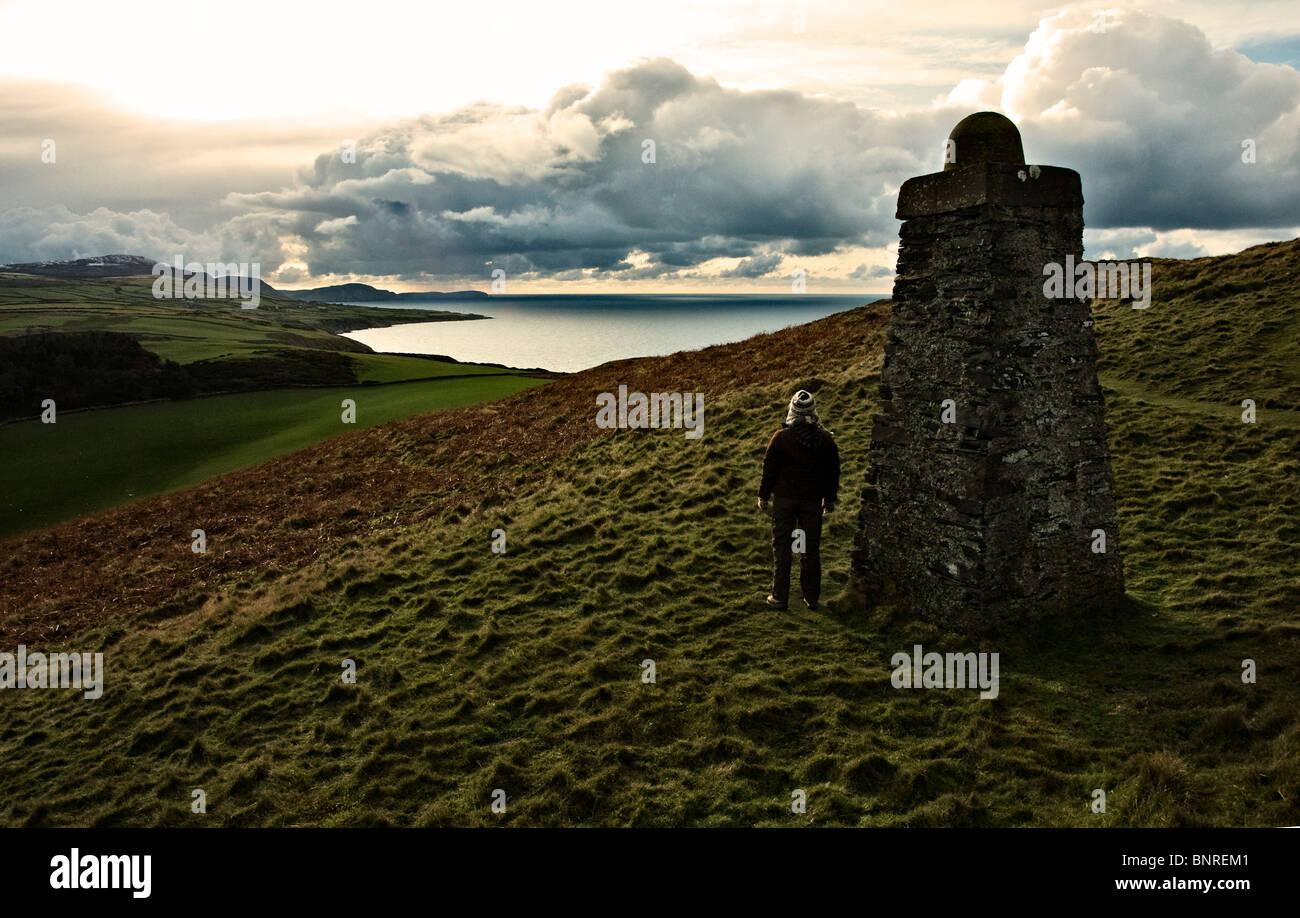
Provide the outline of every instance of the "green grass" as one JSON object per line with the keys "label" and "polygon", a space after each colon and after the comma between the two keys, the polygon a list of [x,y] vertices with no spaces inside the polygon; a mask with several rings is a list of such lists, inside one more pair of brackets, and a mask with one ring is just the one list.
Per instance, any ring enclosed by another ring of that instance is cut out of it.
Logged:
{"label": "green grass", "polygon": [[[1295,823],[1300,792],[1300,689],[1290,677],[1300,659],[1300,627],[1288,621],[1300,596],[1294,576],[1295,515],[1276,512],[1274,495],[1296,490],[1295,432],[1194,424],[1159,408],[1112,396],[1122,534],[1134,604],[1123,617],[1078,623],[1056,639],[989,642],[1002,656],[1001,695],[990,703],[963,692],[900,692],[889,687],[889,656],[918,642],[937,650],[969,649],[970,642],[884,610],[772,613],[758,603],[767,573],[767,528],[751,511],[750,485],[772,412],[770,392],[748,391],[719,400],[700,443],[670,433],[606,437],[571,459],[542,490],[465,506],[424,527],[382,529],[288,578],[227,583],[129,628],[118,624],[75,642],[106,649],[111,680],[103,700],[89,704],[62,693],[9,698],[0,756],[28,766],[3,771],[4,822],[121,824],[676,825],[1261,825]],[[833,376],[818,395],[845,449],[849,495],[859,486],[875,382],[858,367]],[[826,539],[832,593],[844,580],[852,519],[832,516]],[[1206,465],[1189,440],[1227,456],[1244,449],[1255,474],[1226,458]],[[205,788],[211,809],[200,819],[186,809],[191,787]],[[1240,684],[1240,659],[1250,656],[1260,664],[1259,686]],[[510,795],[506,817],[491,814],[488,795],[499,786]],[[1151,457],[1131,458],[1134,438],[1167,444]],[[1096,786],[1108,791],[1108,814],[1093,815],[1087,805]],[[506,555],[491,554],[489,533],[500,526],[509,534]],[[358,661],[358,685],[340,683],[342,659]],[[808,791],[808,814],[790,814],[792,789]],[[641,661],[655,659],[658,683],[641,683]],[[1214,489],[1234,498],[1205,503]]]}
{"label": "green grass", "polygon": [[[267,391],[65,413],[51,426],[35,420],[0,426],[0,536],[33,528],[184,487],[291,452],[333,436],[415,414],[495,400],[545,380],[505,375],[472,376],[388,385]],[[353,398],[357,406],[355,427],[341,423],[342,399]]]}
{"label": "green grass", "polygon": [[[283,329],[273,321],[232,313],[205,314],[201,312],[179,313],[177,306],[88,307],[83,304],[52,304],[41,307],[40,316],[12,313],[0,319],[0,333],[39,329],[59,331],[112,331],[133,334],[147,350],[182,364],[225,357],[251,356],[267,350],[275,344],[274,336]],[[337,349],[337,336],[315,329],[300,329],[293,332],[297,338],[326,349]]]}
{"label": "green grass", "polygon": [[[456,497],[440,516],[416,524],[385,517],[287,573],[268,566],[202,583],[177,601],[118,615],[68,642],[67,650],[103,649],[109,678],[103,699],[88,702],[70,692],[4,692],[0,698],[0,823],[19,825],[608,825],[1081,826],[1288,825],[1300,823],[1300,576],[1300,434],[1291,384],[1299,302],[1295,272],[1245,324],[1256,345],[1242,344],[1193,306],[1199,287],[1190,283],[1143,314],[1104,305],[1097,311],[1129,602],[1120,614],[1063,623],[1057,630],[972,642],[884,608],[857,610],[842,592],[877,394],[878,352],[819,371],[818,401],[844,452],[844,513],[832,517],[824,540],[830,608],[773,613],[760,602],[768,575],[768,529],[752,508],[758,461],[787,394],[809,378],[710,392],[705,438],[688,442],[679,431],[613,433],[559,460],[541,482],[504,492]],[[1001,695],[893,690],[888,659],[919,641],[929,650],[992,650],[1001,653]],[[1246,392],[1262,393],[1259,424],[1243,425],[1235,406]],[[1196,262],[1170,271],[1167,294],[1200,269]],[[191,789],[207,791],[208,814],[190,814]],[[505,816],[488,809],[494,787],[510,795]],[[340,682],[342,660],[357,661],[357,685]],[[1092,789],[1107,790],[1107,813],[1090,812]],[[807,814],[790,812],[794,788],[807,790]],[[1241,683],[1244,658],[1258,663],[1258,684]],[[509,537],[504,556],[489,550],[495,528]],[[642,660],[655,660],[657,683],[641,682]]]}
{"label": "green grass", "polygon": [[1123,379],[1156,396],[1188,398],[1207,405],[1219,404],[1240,414],[1240,401],[1252,397],[1260,408],[1296,409],[1300,404],[1300,335],[1296,335],[1300,309],[1300,248],[1294,241],[1257,246],[1236,255],[1196,259],[1188,262],[1155,259],[1153,300],[1150,309],[1134,310],[1130,305],[1106,302],[1095,308],[1102,347],[1100,369],[1106,377]]}
{"label": "green grass", "polygon": [[[379,354],[335,332],[377,324],[430,320],[459,314],[304,303],[267,295],[254,311],[225,300],[155,300],[149,277],[72,280],[0,274],[0,336],[41,330],[118,332],[135,336],[144,348],[183,365],[202,361],[217,366],[211,390],[249,388],[263,391],[184,402],[63,413],[57,426],[28,422],[0,426],[0,450],[6,459],[0,473],[0,536],[42,526],[192,484],[290,452],[347,430],[338,421],[338,401],[352,396],[365,406],[357,426],[368,426],[417,413],[493,400],[536,383],[498,368],[402,355]],[[345,382],[354,374],[357,386],[330,389],[285,390],[281,387],[301,382],[299,358],[320,363],[319,351],[347,352],[347,361],[321,383]],[[418,386],[375,389],[374,385],[434,379]]]}
{"label": "green grass", "polygon": [[473,364],[457,363],[426,358],[389,354],[356,354],[349,357],[355,365],[358,381],[370,383],[384,383],[443,376],[498,374],[504,372],[500,368]]}
{"label": "green grass", "polygon": [[[376,358],[364,345],[338,336],[337,332],[381,325],[454,319],[461,313],[306,303],[267,294],[256,309],[244,309],[232,300],[155,300],[150,277],[73,280],[0,274],[0,335],[35,331],[102,331],[126,333],[137,337],[146,349],[181,364],[229,358],[270,357],[287,347],[309,349],[344,350]],[[392,355],[392,359],[358,364],[369,375],[359,378],[387,382],[431,376],[419,359]]]}
{"label": "green grass", "polygon": [[243,328],[234,319],[197,315],[176,315],[163,309],[134,309],[94,308],[78,303],[48,304],[41,307],[39,316],[32,315],[30,310],[11,310],[0,319],[0,333],[14,333],[37,328],[56,331],[113,331],[134,334],[146,348],[164,358],[183,363],[235,354],[248,355],[267,345],[260,327],[253,325]]}

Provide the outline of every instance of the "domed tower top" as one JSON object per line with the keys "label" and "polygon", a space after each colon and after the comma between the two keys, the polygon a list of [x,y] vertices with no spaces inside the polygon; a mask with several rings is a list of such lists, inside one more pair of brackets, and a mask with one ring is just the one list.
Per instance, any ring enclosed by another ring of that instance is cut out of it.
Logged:
{"label": "domed tower top", "polygon": [[954,127],[949,136],[948,154],[943,169],[949,171],[967,165],[990,163],[1026,164],[1020,134],[1014,123],[1004,115],[989,110],[972,114],[963,119]]}

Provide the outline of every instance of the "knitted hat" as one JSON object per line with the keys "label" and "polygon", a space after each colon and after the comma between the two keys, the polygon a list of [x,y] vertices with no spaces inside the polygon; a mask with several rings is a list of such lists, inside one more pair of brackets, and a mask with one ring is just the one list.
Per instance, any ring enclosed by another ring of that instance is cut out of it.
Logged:
{"label": "knitted hat", "polygon": [[815,401],[813,395],[805,390],[798,390],[790,400],[786,423],[792,423],[802,421],[816,423],[820,422],[815,408]]}

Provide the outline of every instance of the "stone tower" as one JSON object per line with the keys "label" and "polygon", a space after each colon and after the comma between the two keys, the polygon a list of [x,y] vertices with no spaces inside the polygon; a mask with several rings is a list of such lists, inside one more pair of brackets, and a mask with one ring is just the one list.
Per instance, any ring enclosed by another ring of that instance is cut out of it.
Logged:
{"label": "stone tower", "polygon": [[944,171],[909,179],[900,189],[896,215],[902,221],[893,304],[880,387],[883,412],[874,418],[870,462],[853,555],[854,577],[870,602],[883,596],[944,627],[968,633],[988,632],[1008,623],[1065,614],[1085,614],[1118,601],[1123,592],[1111,469],[1089,302],[1045,295],[1045,265],[1082,262],[1082,193],[1079,173],[1053,166],[1026,166],[1018,129],[1003,115],[982,111],[959,122],[950,135]]}

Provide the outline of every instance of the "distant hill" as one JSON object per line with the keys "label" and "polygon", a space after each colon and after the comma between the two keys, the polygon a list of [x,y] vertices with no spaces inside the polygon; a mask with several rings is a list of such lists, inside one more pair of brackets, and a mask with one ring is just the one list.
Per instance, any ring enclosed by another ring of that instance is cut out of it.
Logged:
{"label": "distant hill", "polygon": [[342,303],[402,301],[411,302],[425,302],[449,299],[488,298],[489,294],[481,291],[469,290],[450,292],[438,292],[434,291],[403,293],[398,293],[361,283],[349,283],[301,290],[279,290],[280,295],[297,300]]}
{"label": "distant hill", "polygon": [[[145,256],[124,254],[110,254],[85,258],[0,265],[0,273],[12,273],[68,279],[85,279],[153,275],[155,266],[158,262]],[[264,296],[278,293],[273,286],[259,279],[260,294]],[[193,277],[196,272],[184,272],[184,278]],[[207,272],[197,272],[205,277]]]}
{"label": "distant hill", "polygon": [[65,278],[94,278],[135,276],[151,274],[156,261],[145,256],[124,254],[111,254],[101,256],[67,260],[57,260],[28,263],[19,263],[0,266],[2,272]]}
{"label": "distant hill", "polygon": [[[0,273],[12,273],[70,279],[124,277],[152,275],[157,261],[142,255],[109,254],[85,258],[0,265]],[[449,299],[488,298],[490,294],[475,290],[444,292],[431,291],[399,293],[360,283],[352,283],[297,290],[279,290],[260,280],[261,295],[273,294],[293,300],[334,303],[385,302],[434,302]]]}

